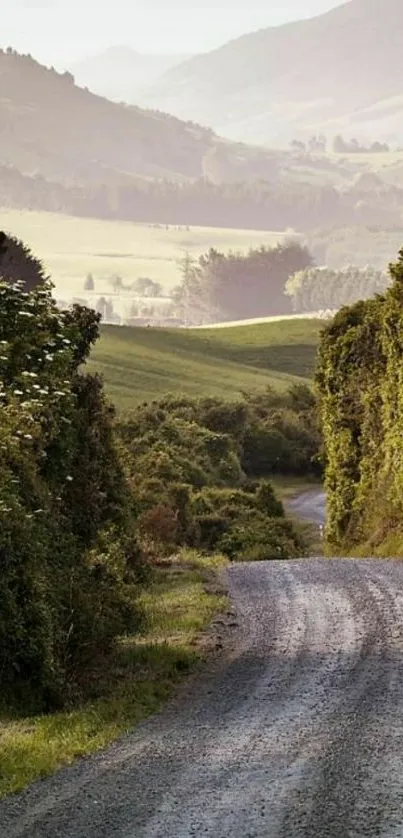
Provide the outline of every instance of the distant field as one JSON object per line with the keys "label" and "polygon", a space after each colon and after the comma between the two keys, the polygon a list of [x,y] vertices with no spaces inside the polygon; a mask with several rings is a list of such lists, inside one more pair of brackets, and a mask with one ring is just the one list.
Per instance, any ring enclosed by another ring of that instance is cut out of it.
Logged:
{"label": "distant field", "polygon": [[392,150],[388,152],[360,152],[356,153],[348,152],[337,153],[332,151],[328,153],[329,160],[336,161],[341,159],[348,160],[350,163],[365,164],[367,168],[376,172],[386,166],[393,165],[403,162],[403,151],[396,151]]}
{"label": "distant field", "polygon": [[180,279],[178,262],[187,251],[196,257],[212,247],[226,251],[232,249],[247,250],[251,247],[272,246],[284,238],[285,234],[273,232],[193,227],[189,229],[182,227],[157,228],[143,224],[85,219],[56,214],[0,209],[0,227],[22,239],[44,263],[54,282],[58,296],[86,296],[82,286],[86,276],[90,271],[94,277],[97,297],[112,290],[107,279],[118,273],[128,285],[142,275],[160,282],[168,292]]}
{"label": "distant field", "polygon": [[219,396],[228,400],[237,398],[243,390],[265,390],[269,385],[283,391],[295,382],[308,383],[313,373],[319,333],[324,324],[318,320],[293,320],[221,329],[202,330],[173,330],[104,326],[100,340],[92,353],[89,369],[100,372],[104,377],[107,393],[119,408],[126,410],[143,401],[151,401],[169,392],[194,396],[207,395]]}

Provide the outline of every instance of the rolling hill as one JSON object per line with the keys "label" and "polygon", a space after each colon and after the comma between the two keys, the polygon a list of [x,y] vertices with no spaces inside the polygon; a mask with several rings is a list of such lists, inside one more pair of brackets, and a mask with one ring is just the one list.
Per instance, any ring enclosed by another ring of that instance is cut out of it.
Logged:
{"label": "rolling hill", "polygon": [[63,184],[81,185],[90,183],[129,184],[134,177],[159,178],[181,181],[203,177],[205,156],[224,148],[230,176],[232,165],[241,178],[258,159],[260,176],[273,169],[272,159],[267,152],[222,140],[211,130],[162,113],[111,102],[77,86],[71,72],[59,73],[38,63],[29,55],[21,55],[9,49],[0,53],[0,161],[3,166],[11,166],[25,174],[35,174]]}
{"label": "rolling hill", "polygon": [[197,56],[170,70],[148,90],[146,100],[149,106],[162,107],[179,116],[197,120],[213,126],[221,134],[246,141],[269,142],[288,142],[294,137],[321,131],[331,136],[345,132],[365,138],[402,142],[403,98],[401,84],[403,69],[403,53],[401,47],[401,34],[403,30],[403,5],[401,0],[352,0],[317,17],[263,30],[241,37],[208,54]]}
{"label": "rolling hill", "polygon": [[84,87],[88,87],[92,92],[114,101],[136,104],[140,95],[145,87],[155,81],[164,73],[173,67],[187,60],[191,56],[179,55],[173,55],[143,54],[127,46],[113,46],[102,52],[72,64],[70,68],[78,85]]}
{"label": "rolling hill", "polygon": [[101,331],[101,338],[92,353],[88,369],[103,374],[107,394],[119,409],[128,410],[140,402],[153,400],[168,393],[185,394],[193,396],[219,396],[230,400],[239,397],[241,391],[264,390],[269,386],[285,391],[292,383],[308,383],[314,368],[319,334],[324,322],[315,320],[291,320],[217,329],[196,330],[140,328],[104,326]]}

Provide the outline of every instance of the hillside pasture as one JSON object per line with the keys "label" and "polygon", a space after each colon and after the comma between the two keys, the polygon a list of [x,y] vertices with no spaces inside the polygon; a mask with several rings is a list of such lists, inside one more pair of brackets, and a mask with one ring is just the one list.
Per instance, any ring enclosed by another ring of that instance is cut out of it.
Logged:
{"label": "hillside pasture", "polygon": [[88,367],[91,372],[97,371],[104,377],[107,394],[120,410],[127,410],[142,402],[160,398],[168,393],[202,396],[216,396],[230,400],[238,398],[242,391],[264,391],[270,386],[282,392],[294,383],[309,383],[313,373],[320,330],[324,324],[320,321],[292,319],[284,321],[232,328],[203,330],[141,328],[106,326],[102,328],[100,340],[94,349]]}

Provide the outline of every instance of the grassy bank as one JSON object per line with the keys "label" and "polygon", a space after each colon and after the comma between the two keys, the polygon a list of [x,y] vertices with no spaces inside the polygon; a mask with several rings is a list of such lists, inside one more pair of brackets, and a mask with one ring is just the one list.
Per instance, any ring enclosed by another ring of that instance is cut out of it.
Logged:
{"label": "grassy bank", "polygon": [[171,392],[194,396],[213,395],[230,400],[238,398],[241,391],[265,390],[269,385],[284,392],[294,382],[308,383],[314,369],[319,333],[324,324],[315,320],[286,320],[286,321],[219,329],[199,330],[136,328],[107,326],[102,329],[101,339],[93,351],[89,368],[103,374],[107,393],[119,408],[127,409],[144,401],[151,401]]}
{"label": "grassy bank", "polygon": [[154,570],[153,581],[144,591],[141,598],[148,627],[143,635],[123,640],[108,667],[103,660],[99,670],[90,674],[82,702],[70,711],[47,716],[18,718],[0,710],[0,797],[20,790],[37,779],[48,775],[79,757],[93,753],[107,746],[120,736],[131,730],[143,719],[156,712],[171,695],[179,682],[202,659],[204,652],[200,637],[215,615],[227,607],[227,600],[216,581],[219,569],[225,565],[223,557],[203,558],[188,550],[176,558],[162,564]]}

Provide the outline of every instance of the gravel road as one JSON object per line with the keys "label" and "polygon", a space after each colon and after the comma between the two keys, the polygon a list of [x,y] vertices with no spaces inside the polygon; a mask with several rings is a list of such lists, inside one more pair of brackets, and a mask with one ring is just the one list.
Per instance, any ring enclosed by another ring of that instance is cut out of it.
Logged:
{"label": "gravel road", "polygon": [[106,753],[84,761],[0,805],[0,838],[213,838],[359,838],[366,836],[403,837],[403,562],[384,560],[307,560],[232,566],[228,573],[228,585],[239,617],[233,646],[189,682],[171,704]]}
{"label": "gravel road", "polygon": [[303,520],[308,521],[320,525],[324,525],[326,518],[326,497],[324,492],[320,489],[313,489],[305,492],[285,502],[286,511]]}

